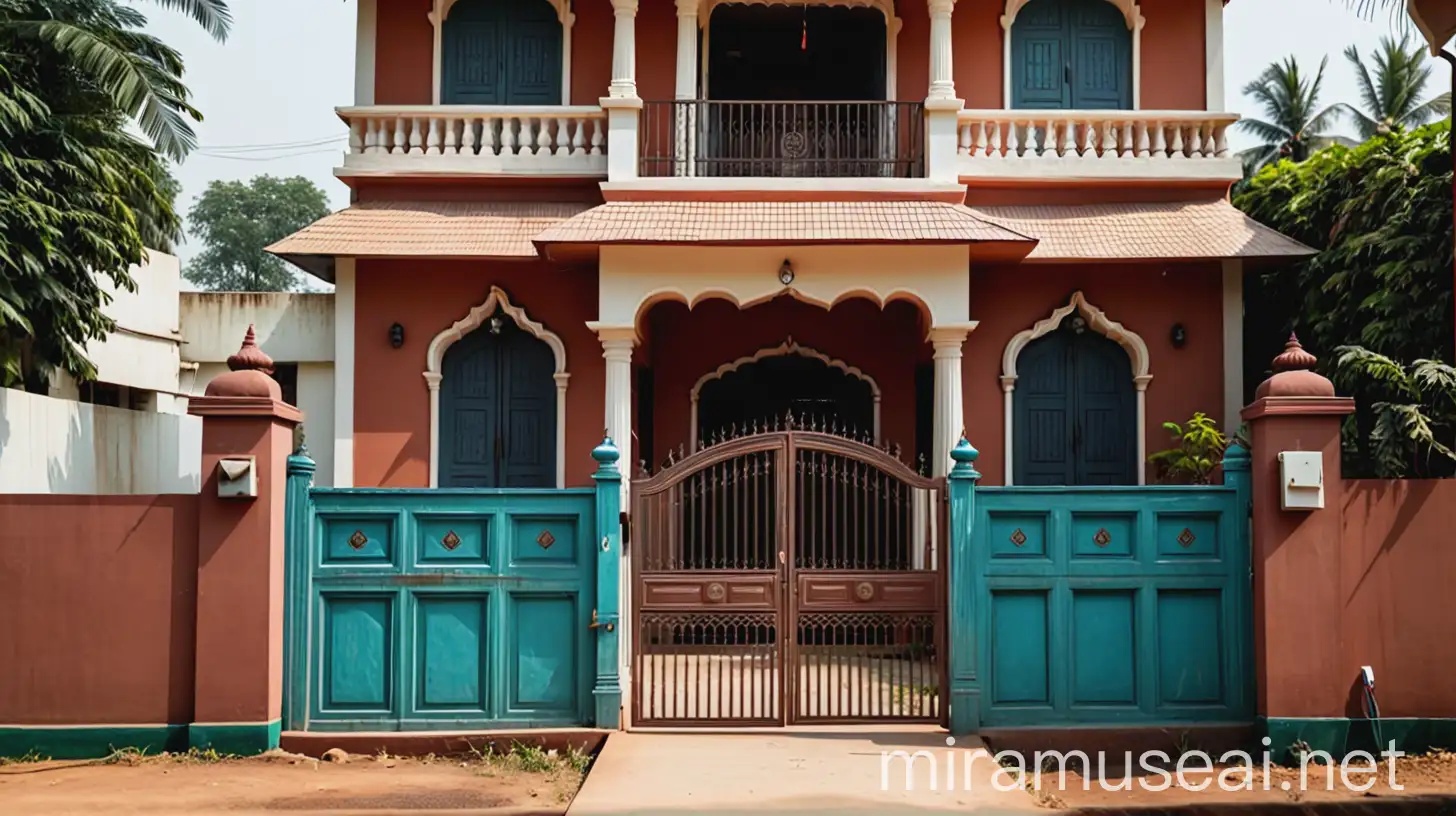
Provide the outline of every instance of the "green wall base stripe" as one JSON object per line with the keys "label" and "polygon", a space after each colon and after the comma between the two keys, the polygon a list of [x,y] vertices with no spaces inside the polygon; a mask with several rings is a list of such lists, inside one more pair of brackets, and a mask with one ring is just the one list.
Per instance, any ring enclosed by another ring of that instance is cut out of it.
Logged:
{"label": "green wall base stripe", "polygon": [[1390,742],[1394,740],[1396,749],[1408,753],[1422,753],[1435,749],[1456,749],[1456,718],[1385,718],[1377,721],[1345,718],[1294,718],[1260,717],[1261,734],[1270,738],[1269,750],[1274,761],[1284,763],[1298,762],[1290,747],[1302,741],[1312,750],[1325,751],[1336,758],[1360,749],[1377,755],[1380,750],[1388,750]]}
{"label": "green wall base stripe", "polygon": [[281,719],[266,723],[246,724],[216,724],[194,723],[190,726],[188,740],[190,747],[202,750],[213,750],[221,754],[252,755],[279,747],[281,732]]}
{"label": "green wall base stripe", "polygon": [[104,757],[119,749],[129,748],[155,755],[164,751],[185,751],[188,746],[188,725],[153,725],[119,726],[33,727],[0,727],[0,756],[9,757],[39,756],[54,759],[83,759]]}

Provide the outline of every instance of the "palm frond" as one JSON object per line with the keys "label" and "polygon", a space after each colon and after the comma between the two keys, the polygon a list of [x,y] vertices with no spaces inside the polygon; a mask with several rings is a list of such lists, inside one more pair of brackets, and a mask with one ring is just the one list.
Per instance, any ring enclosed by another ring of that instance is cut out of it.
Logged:
{"label": "palm frond", "polygon": [[191,17],[216,40],[221,42],[227,39],[232,21],[230,11],[225,0],[152,0],[162,7],[178,11]]}
{"label": "palm frond", "polygon": [[[1381,109],[1381,101],[1369,71],[1362,60],[1357,47],[1352,44],[1347,47],[1344,52],[1345,58],[1354,66],[1360,99],[1366,110],[1371,112],[1378,119]],[[1373,121],[1373,117],[1366,117],[1367,120]],[[1345,105],[1355,111],[1353,106]]]}

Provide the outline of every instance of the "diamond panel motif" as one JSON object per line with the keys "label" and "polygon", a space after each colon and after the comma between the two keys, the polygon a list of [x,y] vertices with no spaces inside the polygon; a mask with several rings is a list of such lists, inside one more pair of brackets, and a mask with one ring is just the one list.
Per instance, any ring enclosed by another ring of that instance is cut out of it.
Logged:
{"label": "diamond panel motif", "polygon": [[1100,547],[1105,547],[1111,543],[1112,537],[1106,528],[1101,528],[1096,533],[1093,538],[1094,543]]}
{"label": "diamond panel motif", "polygon": [[536,541],[543,549],[548,549],[554,544],[556,540],[553,534],[548,530],[542,530],[542,532],[537,536]]}
{"label": "diamond panel motif", "polygon": [[357,530],[348,538],[348,543],[353,549],[358,550],[363,548],[368,542],[368,538],[361,530]]}
{"label": "diamond panel motif", "polygon": [[1179,544],[1185,548],[1191,547],[1196,540],[1196,537],[1190,529],[1185,527],[1176,539]]}
{"label": "diamond panel motif", "polygon": [[1015,546],[1020,547],[1024,545],[1028,539],[1024,532],[1018,527],[1009,538]]}
{"label": "diamond panel motif", "polygon": [[447,550],[452,551],[456,549],[461,543],[461,539],[452,529],[442,538],[441,543]]}

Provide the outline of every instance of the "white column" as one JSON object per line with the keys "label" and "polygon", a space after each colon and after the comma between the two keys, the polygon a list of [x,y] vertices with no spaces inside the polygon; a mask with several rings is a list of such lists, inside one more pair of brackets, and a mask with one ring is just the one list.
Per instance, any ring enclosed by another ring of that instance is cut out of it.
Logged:
{"label": "white column", "polygon": [[1151,375],[1136,375],[1134,379],[1136,394],[1136,442],[1137,464],[1136,470],[1137,482],[1139,486],[1146,484],[1147,456],[1147,441],[1146,390],[1152,378]]}
{"label": "white column", "polygon": [[691,100],[697,98],[697,80],[698,12],[699,0],[677,0],[676,4],[678,19],[677,54],[675,84],[675,98],[679,100]]}
{"label": "white column", "polygon": [[928,98],[935,99],[955,99],[952,58],[952,39],[951,16],[955,0],[928,0],[930,19],[930,82]]}
{"label": "white column", "polygon": [[1003,486],[1010,486],[1014,485],[1014,392],[1017,380],[1016,376],[1003,375],[999,378],[1003,389]]}
{"label": "white column", "polygon": [[975,326],[959,325],[932,328],[928,338],[934,349],[934,382],[932,460],[931,472],[933,476],[946,476],[951,465],[949,454],[964,431],[964,401],[962,385],[962,347],[969,332]]}
{"label": "white column", "polygon": [[616,98],[634,98],[638,96],[635,81],[635,17],[637,10],[637,0],[611,0],[614,13],[614,31],[611,81],[609,88],[609,96]]}
{"label": "white column", "polygon": [[1240,423],[1240,412],[1243,406],[1243,321],[1244,311],[1243,288],[1243,261],[1238,259],[1225,259],[1222,263],[1222,313],[1223,369],[1224,397],[1222,427],[1225,433],[1232,435],[1238,428]]}
{"label": "white column", "polygon": [[605,429],[616,445],[621,454],[623,510],[630,512],[628,483],[636,471],[636,461],[633,457],[632,412],[632,354],[636,341],[635,327],[629,326],[618,326],[588,323],[588,327],[597,333],[604,349],[605,369]]}
{"label": "white column", "polygon": [[358,0],[356,31],[355,75],[354,106],[369,106],[374,104],[375,65],[377,18],[376,0]]}
{"label": "white column", "polygon": [[339,257],[335,261],[334,321],[335,325],[334,350],[334,425],[333,456],[334,464],[333,487],[354,487],[354,445],[355,365],[355,323],[356,259]]}
{"label": "white column", "polygon": [[1205,0],[1206,14],[1205,32],[1206,110],[1212,112],[1223,112],[1225,103],[1224,50],[1223,16],[1225,0]]}

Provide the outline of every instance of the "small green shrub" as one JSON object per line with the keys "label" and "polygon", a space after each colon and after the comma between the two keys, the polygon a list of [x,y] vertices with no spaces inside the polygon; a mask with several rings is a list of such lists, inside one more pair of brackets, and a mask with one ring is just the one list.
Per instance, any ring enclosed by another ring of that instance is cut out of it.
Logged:
{"label": "small green shrub", "polygon": [[1203,485],[1210,484],[1214,473],[1221,463],[1229,442],[1228,437],[1219,430],[1217,422],[1202,412],[1197,412],[1186,423],[1166,422],[1162,426],[1170,432],[1175,447],[1152,454],[1148,460],[1157,468],[1158,480],[1167,483]]}

